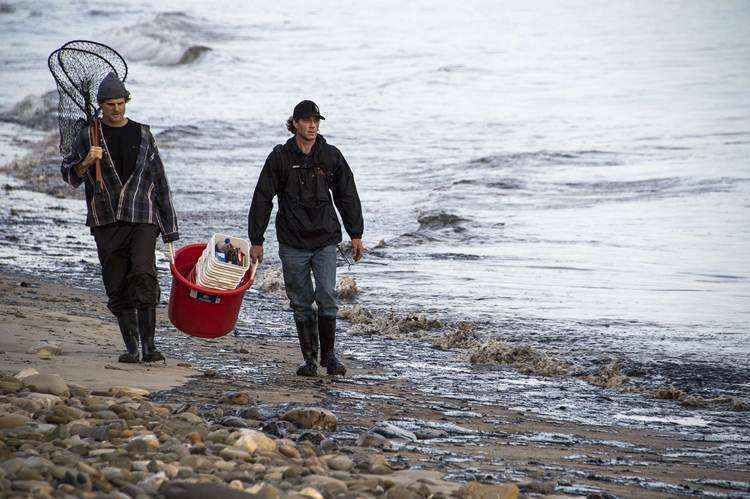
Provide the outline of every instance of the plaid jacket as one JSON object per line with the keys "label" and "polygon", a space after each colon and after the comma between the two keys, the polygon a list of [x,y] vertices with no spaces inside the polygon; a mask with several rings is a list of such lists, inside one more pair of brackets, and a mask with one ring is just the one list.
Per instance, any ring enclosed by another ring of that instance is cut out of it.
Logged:
{"label": "plaid jacket", "polygon": [[129,179],[123,184],[109,156],[107,145],[102,136],[102,145],[104,152],[101,166],[104,188],[102,192],[95,194],[95,168],[91,167],[80,177],[74,167],[82,162],[90,150],[89,128],[85,126],[74,143],[70,154],[63,158],[61,169],[63,180],[76,188],[84,182],[87,207],[86,225],[92,227],[101,226],[118,221],[154,224],[160,228],[164,242],[171,242],[179,239],[178,226],[169,188],[161,159],[153,137],[148,126],[140,124],[141,138],[139,151],[134,170]]}

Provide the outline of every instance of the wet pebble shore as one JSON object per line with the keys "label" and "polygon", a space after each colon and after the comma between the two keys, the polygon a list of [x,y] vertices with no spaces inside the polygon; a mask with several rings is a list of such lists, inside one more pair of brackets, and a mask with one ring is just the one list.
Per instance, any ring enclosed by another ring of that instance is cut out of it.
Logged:
{"label": "wet pebble shore", "polygon": [[[286,410],[267,419],[250,402],[254,399],[249,393],[232,391],[218,394],[211,409],[183,403],[156,402],[147,390],[118,386],[105,391],[91,391],[81,386],[69,385],[57,375],[40,374],[34,369],[27,369],[13,376],[4,373],[0,378],[0,495],[7,497],[111,497],[261,497],[265,498],[378,497],[396,498],[485,497],[516,497],[519,489],[514,485],[450,484],[431,474],[398,474],[409,466],[384,456],[381,449],[387,439],[373,432],[362,433],[355,445],[342,447],[326,436],[337,428],[337,415],[322,408],[309,407]],[[211,411],[227,415],[214,422],[205,416]]]}

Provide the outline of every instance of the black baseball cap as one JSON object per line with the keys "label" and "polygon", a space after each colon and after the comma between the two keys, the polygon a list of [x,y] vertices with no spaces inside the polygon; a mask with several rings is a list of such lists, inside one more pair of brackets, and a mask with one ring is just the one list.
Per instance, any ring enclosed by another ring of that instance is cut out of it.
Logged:
{"label": "black baseball cap", "polygon": [[314,116],[322,120],[326,119],[321,115],[318,107],[313,101],[309,100],[303,100],[295,106],[293,113],[293,119],[296,120],[303,118],[308,118]]}

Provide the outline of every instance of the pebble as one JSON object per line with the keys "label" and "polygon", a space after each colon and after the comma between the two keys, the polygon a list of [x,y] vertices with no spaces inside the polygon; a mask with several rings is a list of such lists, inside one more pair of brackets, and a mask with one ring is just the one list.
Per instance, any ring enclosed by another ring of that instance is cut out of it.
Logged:
{"label": "pebble", "polygon": [[310,475],[305,477],[303,481],[304,484],[322,492],[326,496],[334,496],[340,493],[345,493],[348,489],[347,485],[343,481],[333,478],[321,475]]}
{"label": "pebble", "polygon": [[22,379],[23,384],[33,392],[50,394],[64,397],[68,397],[70,394],[68,386],[58,374],[33,374]]}
{"label": "pebble", "polygon": [[519,495],[519,489],[516,485],[512,484],[492,485],[494,484],[482,484],[478,482],[472,482],[458,489],[456,496],[462,499],[516,499]]}
{"label": "pebble", "polygon": [[408,440],[413,442],[417,442],[418,438],[413,432],[403,429],[387,422],[379,422],[369,431],[371,432],[377,433],[385,437],[392,438],[398,438]]}
{"label": "pebble", "polygon": [[353,461],[349,457],[342,455],[332,456],[327,459],[326,463],[330,469],[340,471],[348,471],[352,469],[354,465]]}
{"label": "pebble", "polygon": [[224,393],[220,399],[220,403],[224,404],[237,405],[248,405],[251,401],[251,397],[249,393],[243,392],[230,391]]}
{"label": "pebble", "polygon": [[10,429],[19,427],[23,426],[30,421],[29,418],[21,414],[8,414],[0,416],[0,429]]}
{"label": "pebble", "polygon": [[240,437],[235,441],[233,445],[238,448],[242,449],[252,454],[259,450],[269,452],[277,451],[277,444],[275,440],[256,430],[246,429],[240,429]]}
{"label": "pebble", "polygon": [[359,435],[357,442],[357,446],[361,447],[376,448],[384,450],[391,450],[392,446],[391,442],[386,438],[379,434],[370,432],[366,432]]}
{"label": "pebble", "polygon": [[337,425],[337,417],[330,411],[322,408],[312,407],[306,408],[298,408],[290,410],[284,413],[281,418],[292,423],[301,428],[307,429],[328,430],[332,431],[336,429]]}

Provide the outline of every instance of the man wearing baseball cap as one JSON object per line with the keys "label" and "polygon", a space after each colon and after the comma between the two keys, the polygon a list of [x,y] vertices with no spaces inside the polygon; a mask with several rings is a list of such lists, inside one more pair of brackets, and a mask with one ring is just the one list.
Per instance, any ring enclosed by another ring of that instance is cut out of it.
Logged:
{"label": "man wearing baseball cap", "polygon": [[353,257],[356,262],[363,257],[364,247],[361,238],[364,230],[361,205],[352,172],[341,152],[318,133],[320,121],[324,119],[314,101],[304,100],[295,106],[292,116],[287,120],[287,129],[294,135],[284,144],[277,145],[269,155],[261,172],[254,193],[249,213],[248,230],[251,243],[251,257],[254,263],[262,261],[264,236],[271,214],[273,197],[278,195],[278,208],[275,224],[286,291],[294,317],[304,362],[297,370],[297,374],[303,376],[317,376],[318,349],[320,349],[320,367],[325,367],[328,375],[345,375],[346,368],[335,355],[335,336],[337,309],[335,285],[336,281],[336,247],[342,240],[341,226],[336,215],[337,208],[345,229],[351,240]]}

